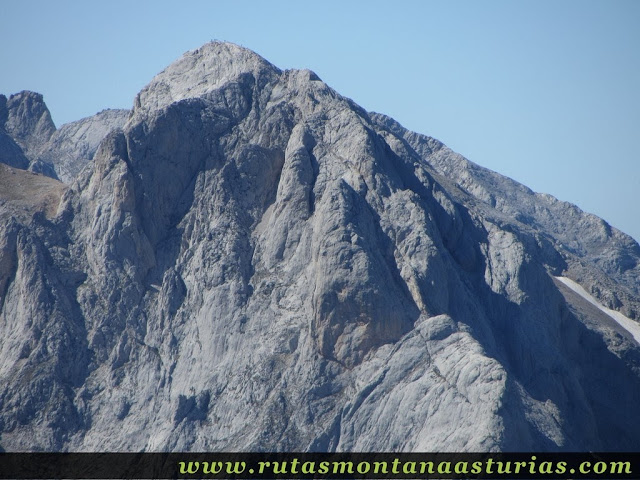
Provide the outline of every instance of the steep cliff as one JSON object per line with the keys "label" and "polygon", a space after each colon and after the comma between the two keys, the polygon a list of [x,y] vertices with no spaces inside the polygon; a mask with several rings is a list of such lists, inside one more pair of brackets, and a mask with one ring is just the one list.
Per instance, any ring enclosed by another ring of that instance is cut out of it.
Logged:
{"label": "steep cliff", "polygon": [[39,157],[40,161],[53,165],[57,178],[66,183],[71,183],[83,168],[90,163],[94,156],[102,139],[113,130],[122,128],[126,122],[130,112],[126,110],[108,109],[86,118],[63,125],[51,135],[48,142],[43,147]]}
{"label": "steep cliff", "polygon": [[122,128],[130,113],[128,110],[105,110],[94,115],[62,126],[60,129],[56,129],[42,95],[27,90],[8,97],[0,94],[0,163],[22,169],[27,169],[69,183],[76,177],[80,170],[90,163],[102,139],[112,130]]}
{"label": "steep cliff", "polygon": [[[254,53],[233,44],[214,42],[188,53],[153,79],[137,96],[131,114],[119,114],[88,163],[69,186],[23,172],[15,178],[46,196],[20,195],[0,184],[0,382],[0,446],[7,450],[424,450],[640,450],[640,349],[632,329],[640,317],[640,247],[632,239],[597,218],[467,161],[434,139],[407,131],[389,117],[367,112],[334,91],[308,70],[281,71]],[[591,298],[575,293],[566,277],[585,287]],[[3,183],[16,184],[3,167]]]}

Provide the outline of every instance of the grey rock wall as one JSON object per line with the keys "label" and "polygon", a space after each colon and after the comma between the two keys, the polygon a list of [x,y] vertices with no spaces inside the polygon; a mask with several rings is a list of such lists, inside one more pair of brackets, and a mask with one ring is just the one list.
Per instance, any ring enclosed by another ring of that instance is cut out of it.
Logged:
{"label": "grey rock wall", "polygon": [[65,124],[53,133],[39,155],[39,160],[53,166],[57,178],[66,183],[71,183],[83,168],[92,161],[100,143],[109,132],[122,128],[129,116],[129,110],[105,110],[93,116],[82,119],[78,121]]}
{"label": "grey rock wall", "polygon": [[7,450],[360,450],[364,451],[633,450],[640,448],[640,347],[629,332],[552,277],[571,276],[606,305],[636,320],[639,314],[640,254],[637,243],[601,220],[470,163],[434,139],[409,132],[388,117],[368,113],[327,86],[312,71],[282,71],[247,49],[217,41],[189,53],[158,75],[137,96],[130,116],[102,122],[117,127],[105,136],[91,159],[67,188],[55,181],[45,210],[0,191],[0,339],[0,427],[0,445]]}
{"label": "grey rock wall", "polygon": [[26,169],[69,183],[73,181],[83,167],[90,163],[102,139],[112,130],[121,128],[127,120],[130,112],[126,110],[105,110],[94,115],[62,126],[60,129],[56,129],[42,95],[28,91],[23,91],[8,98],[0,94],[0,163],[22,169]]}

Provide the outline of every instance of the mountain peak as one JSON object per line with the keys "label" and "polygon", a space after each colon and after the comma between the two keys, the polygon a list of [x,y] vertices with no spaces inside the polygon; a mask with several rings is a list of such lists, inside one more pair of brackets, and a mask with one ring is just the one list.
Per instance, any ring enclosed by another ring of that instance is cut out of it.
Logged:
{"label": "mountain peak", "polygon": [[280,75],[280,70],[256,53],[248,49],[229,42],[212,41],[197,49],[187,52],[181,57],[160,73],[138,94],[135,100],[134,113],[141,113],[163,108],[174,102],[190,98],[201,97],[227,83],[237,81],[244,75],[249,74],[254,77]]}
{"label": "mountain peak", "polygon": [[138,96],[133,114],[98,115],[61,127],[46,144],[57,169],[75,179],[69,186],[9,167],[0,167],[0,339],[0,450],[151,451],[356,451],[637,450],[640,446],[640,416],[636,414],[640,389],[640,347],[635,336],[640,315],[640,250],[634,241],[571,205],[538,195],[516,182],[473,164],[433,139],[408,130],[382,114],[370,114],[323,83],[310,70],[279,70],[255,53],[233,44],[214,42],[186,54],[155,77]]}
{"label": "mountain peak", "polygon": [[49,139],[56,129],[42,94],[26,90],[10,96],[6,102],[6,110],[0,116],[4,121],[4,129],[16,142],[21,147],[28,158],[34,160],[43,144]]}
{"label": "mountain peak", "polygon": [[43,102],[43,95],[37,92],[32,91],[28,90],[24,90],[10,95],[9,100],[11,102],[20,102],[29,100],[37,102]]}

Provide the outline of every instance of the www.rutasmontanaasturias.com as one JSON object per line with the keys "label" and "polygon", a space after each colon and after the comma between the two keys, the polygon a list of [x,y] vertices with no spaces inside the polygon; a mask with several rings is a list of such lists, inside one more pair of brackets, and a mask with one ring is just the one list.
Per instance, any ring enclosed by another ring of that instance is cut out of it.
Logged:
{"label": "www.rutasmontanaasturias.com", "polygon": [[632,474],[631,462],[627,461],[596,462],[584,461],[572,466],[571,462],[559,461],[541,461],[534,455],[527,461],[504,461],[488,458],[482,461],[404,461],[398,458],[391,461],[301,461],[296,458],[286,461],[257,461],[253,465],[243,461],[201,461],[178,462],[178,470],[181,475],[243,475],[243,478],[259,477],[273,475],[343,475],[347,474],[364,475],[368,478],[380,478],[379,475],[385,475],[389,478],[402,478],[406,475],[440,474],[449,475],[453,474],[460,475],[470,474],[511,475],[525,474],[536,475],[550,475],[577,474],[588,475]]}

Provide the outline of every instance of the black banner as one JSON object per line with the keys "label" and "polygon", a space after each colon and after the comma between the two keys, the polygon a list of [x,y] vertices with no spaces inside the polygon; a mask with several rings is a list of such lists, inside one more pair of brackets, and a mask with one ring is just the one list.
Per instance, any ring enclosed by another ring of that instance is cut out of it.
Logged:
{"label": "black banner", "polygon": [[256,479],[476,479],[640,479],[640,453],[527,453],[0,453],[0,479]]}

